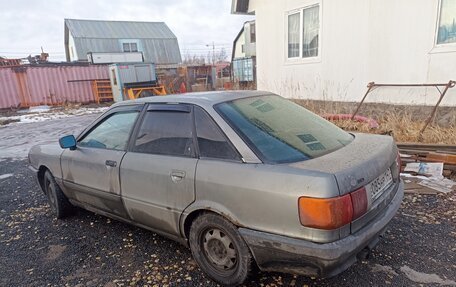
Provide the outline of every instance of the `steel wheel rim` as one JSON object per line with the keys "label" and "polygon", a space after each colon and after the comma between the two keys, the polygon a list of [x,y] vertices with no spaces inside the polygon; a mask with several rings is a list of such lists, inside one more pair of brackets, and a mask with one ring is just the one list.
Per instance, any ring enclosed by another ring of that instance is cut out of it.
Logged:
{"label": "steel wheel rim", "polygon": [[230,237],[223,231],[217,228],[209,228],[204,232],[202,234],[201,241],[205,257],[208,261],[216,270],[225,272],[232,270],[237,266],[238,260],[238,253],[235,248],[234,244]]}

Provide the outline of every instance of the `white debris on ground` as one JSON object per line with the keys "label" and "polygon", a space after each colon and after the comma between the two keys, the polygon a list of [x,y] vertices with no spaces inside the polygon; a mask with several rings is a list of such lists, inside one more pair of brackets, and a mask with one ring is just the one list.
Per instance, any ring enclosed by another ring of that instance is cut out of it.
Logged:
{"label": "white debris on ground", "polygon": [[418,175],[413,175],[406,173],[401,173],[401,176],[406,184],[416,183],[417,185],[431,189],[437,192],[444,193],[449,193],[453,191],[455,186],[456,186],[456,182],[453,181],[442,176],[443,175],[429,177]]}
{"label": "white debris on ground", "polygon": [[0,180],[2,180],[13,176],[15,174],[2,174],[4,175],[0,175]]}
{"label": "white debris on ground", "polygon": [[18,115],[6,117],[0,117],[0,122],[10,122],[5,126],[10,125],[14,125],[26,123],[40,122],[57,119],[66,118],[74,116],[78,116],[92,114],[98,114],[105,111],[110,107],[85,108],[65,109],[52,109],[47,106],[39,106],[37,107],[32,107],[27,110],[19,112],[22,113],[26,113],[23,115]]}
{"label": "white debris on ground", "polygon": [[[411,163],[407,163],[404,169],[404,173],[401,173],[401,177],[405,180],[403,181],[410,186],[413,185],[411,190],[419,193],[423,191],[422,187],[424,187],[424,193],[430,193],[429,189],[434,192],[449,193],[453,191],[453,187],[456,186],[456,182],[446,178],[443,176],[443,172],[444,164],[440,162],[435,163],[421,162],[413,162]],[[406,192],[408,189],[406,185]]]}
{"label": "white debris on ground", "polygon": [[422,175],[427,175],[433,177],[439,178],[442,177],[444,165],[443,162],[430,163],[428,162],[413,162],[411,163],[407,163],[404,172],[410,172]]}
{"label": "white debris on ground", "polygon": [[[58,139],[63,136],[72,134],[76,135],[101,114],[106,108],[86,109],[82,107],[81,111],[74,111],[73,114],[66,112],[64,116],[59,113],[49,113],[51,114],[41,113],[39,115],[34,115],[37,119],[21,123],[13,123],[6,125],[0,126],[0,160],[5,158],[14,159],[21,159],[26,158],[31,147],[38,144],[47,144],[51,143],[58,144]],[[38,119],[42,119],[40,122]]]}

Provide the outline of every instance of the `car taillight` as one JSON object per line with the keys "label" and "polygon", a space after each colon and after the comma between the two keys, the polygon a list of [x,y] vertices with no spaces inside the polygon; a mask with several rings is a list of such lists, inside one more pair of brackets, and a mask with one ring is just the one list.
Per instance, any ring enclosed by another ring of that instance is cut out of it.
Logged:
{"label": "car taillight", "polygon": [[299,198],[299,213],[301,224],[307,227],[330,230],[335,229],[350,223],[353,216],[353,209],[350,195],[344,195],[346,196],[324,199],[304,197]]}
{"label": "car taillight", "polygon": [[345,195],[337,197],[324,199],[307,197],[300,197],[298,201],[300,222],[303,226],[327,230],[337,229],[360,217],[367,212],[368,207],[368,203],[366,190],[364,187]]}
{"label": "car taillight", "polygon": [[360,217],[366,213],[368,206],[368,202],[366,189],[367,188],[363,187],[351,193],[350,193],[353,209],[353,219],[351,220],[354,220]]}

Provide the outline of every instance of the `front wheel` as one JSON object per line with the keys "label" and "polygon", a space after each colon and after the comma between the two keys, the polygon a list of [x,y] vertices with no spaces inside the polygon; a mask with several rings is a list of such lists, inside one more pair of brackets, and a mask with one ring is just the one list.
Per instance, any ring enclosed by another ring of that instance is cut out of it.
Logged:
{"label": "front wheel", "polygon": [[205,214],[196,218],[192,225],[190,231],[189,241],[192,254],[194,258],[202,270],[212,279],[221,285],[230,286],[236,286],[245,282],[251,271],[253,263],[253,259],[248,247],[233,224],[221,217],[215,214]]}
{"label": "front wheel", "polygon": [[50,206],[52,210],[55,214],[58,219],[64,218],[69,215],[73,212],[73,207],[69,201],[55,181],[53,176],[50,171],[46,171],[44,175],[44,191],[48,199]]}

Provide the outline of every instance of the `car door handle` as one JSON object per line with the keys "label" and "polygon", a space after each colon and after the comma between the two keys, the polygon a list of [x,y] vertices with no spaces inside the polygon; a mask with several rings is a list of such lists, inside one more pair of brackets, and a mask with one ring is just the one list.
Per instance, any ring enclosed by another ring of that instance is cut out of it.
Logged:
{"label": "car door handle", "polygon": [[112,160],[106,160],[105,164],[106,166],[115,167],[117,166],[117,162]]}
{"label": "car door handle", "polygon": [[180,171],[174,170],[172,171],[170,176],[172,181],[174,182],[178,182],[185,178],[186,174],[184,171]]}

